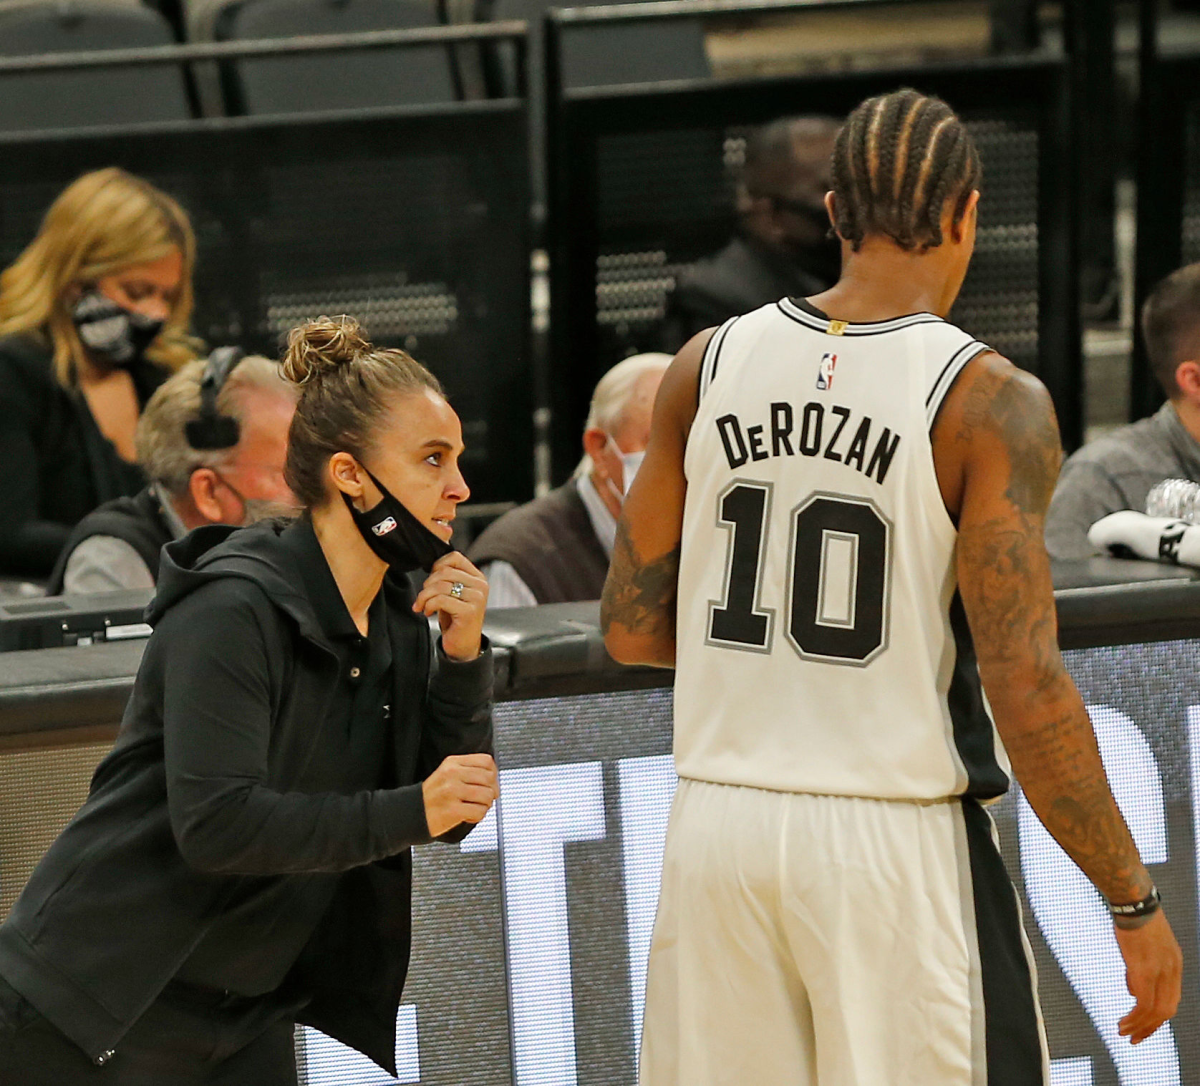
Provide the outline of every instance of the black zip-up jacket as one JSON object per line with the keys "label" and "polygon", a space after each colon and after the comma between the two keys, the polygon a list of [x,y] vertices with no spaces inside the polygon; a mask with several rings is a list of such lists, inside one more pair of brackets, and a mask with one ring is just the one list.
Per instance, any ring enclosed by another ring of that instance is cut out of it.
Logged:
{"label": "black zip-up jacket", "polygon": [[[383,588],[393,665],[389,755],[372,780],[348,789],[336,753],[344,749],[346,716],[331,701],[345,695],[334,648],[324,632],[279,521],[248,528],[204,527],[165,548],[156,597],[147,612],[155,630],[149,640],[116,744],[96,770],[87,801],[37,867],[0,931],[0,975],[94,1060],[119,1047],[122,1036],[176,974],[216,920],[293,884],[311,902],[314,879],[325,879],[326,905],[277,994],[299,1010],[294,1017],[358,1049],[394,1075],[395,1021],[407,968],[410,935],[411,845],[429,841],[420,782],[448,755],[491,750],[491,652],[468,663],[451,662],[433,643],[424,617],[411,612],[412,590],[403,578],[388,578]],[[309,533],[305,545],[317,546],[310,523],[300,520],[285,531]],[[219,647],[198,640],[202,628],[223,631]],[[459,841],[471,827],[462,825],[445,838]]]}

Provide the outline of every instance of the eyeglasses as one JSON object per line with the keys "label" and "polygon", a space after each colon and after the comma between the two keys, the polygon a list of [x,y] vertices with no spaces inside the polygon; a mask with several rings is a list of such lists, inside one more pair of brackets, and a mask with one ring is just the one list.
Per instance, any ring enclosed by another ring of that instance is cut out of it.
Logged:
{"label": "eyeglasses", "polygon": [[243,506],[247,506],[248,500],[242,493],[239,488],[235,487],[221,472],[214,468],[210,468],[217,480],[236,496]]}

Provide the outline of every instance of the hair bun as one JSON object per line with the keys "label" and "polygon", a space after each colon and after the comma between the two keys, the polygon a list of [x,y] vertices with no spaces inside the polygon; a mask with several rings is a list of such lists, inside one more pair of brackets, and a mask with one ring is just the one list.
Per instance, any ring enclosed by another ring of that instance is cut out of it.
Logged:
{"label": "hair bun", "polygon": [[358,322],[352,316],[343,315],[333,318],[322,316],[293,328],[288,335],[286,352],[282,364],[281,371],[284,377],[296,384],[303,385],[315,378],[330,372],[372,351],[373,347]]}

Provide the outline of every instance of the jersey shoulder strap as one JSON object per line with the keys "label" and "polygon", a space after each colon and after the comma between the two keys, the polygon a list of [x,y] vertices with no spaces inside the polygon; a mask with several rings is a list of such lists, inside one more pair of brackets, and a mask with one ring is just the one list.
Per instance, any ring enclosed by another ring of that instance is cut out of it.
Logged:
{"label": "jersey shoulder strap", "polygon": [[703,399],[714,379],[720,362],[721,352],[730,329],[740,319],[739,315],[730,318],[720,325],[710,339],[706,347],[701,361],[699,387],[699,399]]}
{"label": "jersey shoulder strap", "polygon": [[926,363],[925,372],[925,385],[927,392],[925,403],[926,421],[928,428],[932,428],[944,399],[967,364],[975,357],[993,349],[987,344],[977,340],[964,331],[947,322],[942,321],[935,325],[927,325],[922,328]]}

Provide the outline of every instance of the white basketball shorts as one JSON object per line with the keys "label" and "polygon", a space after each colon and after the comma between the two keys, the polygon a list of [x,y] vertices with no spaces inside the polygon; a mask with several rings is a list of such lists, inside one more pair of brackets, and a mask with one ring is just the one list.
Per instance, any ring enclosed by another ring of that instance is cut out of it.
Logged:
{"label": "white basketball shorts", "polygon": [[1004,869],[990,816],[975,800],[921,803],[775,792],[681,779],[673,804],[666,841],[661,894],[650,952],[639,1080],[645,1086],[1049,1086],[1049,1062],[1029,948],[1022,928],[1018,897]]}

